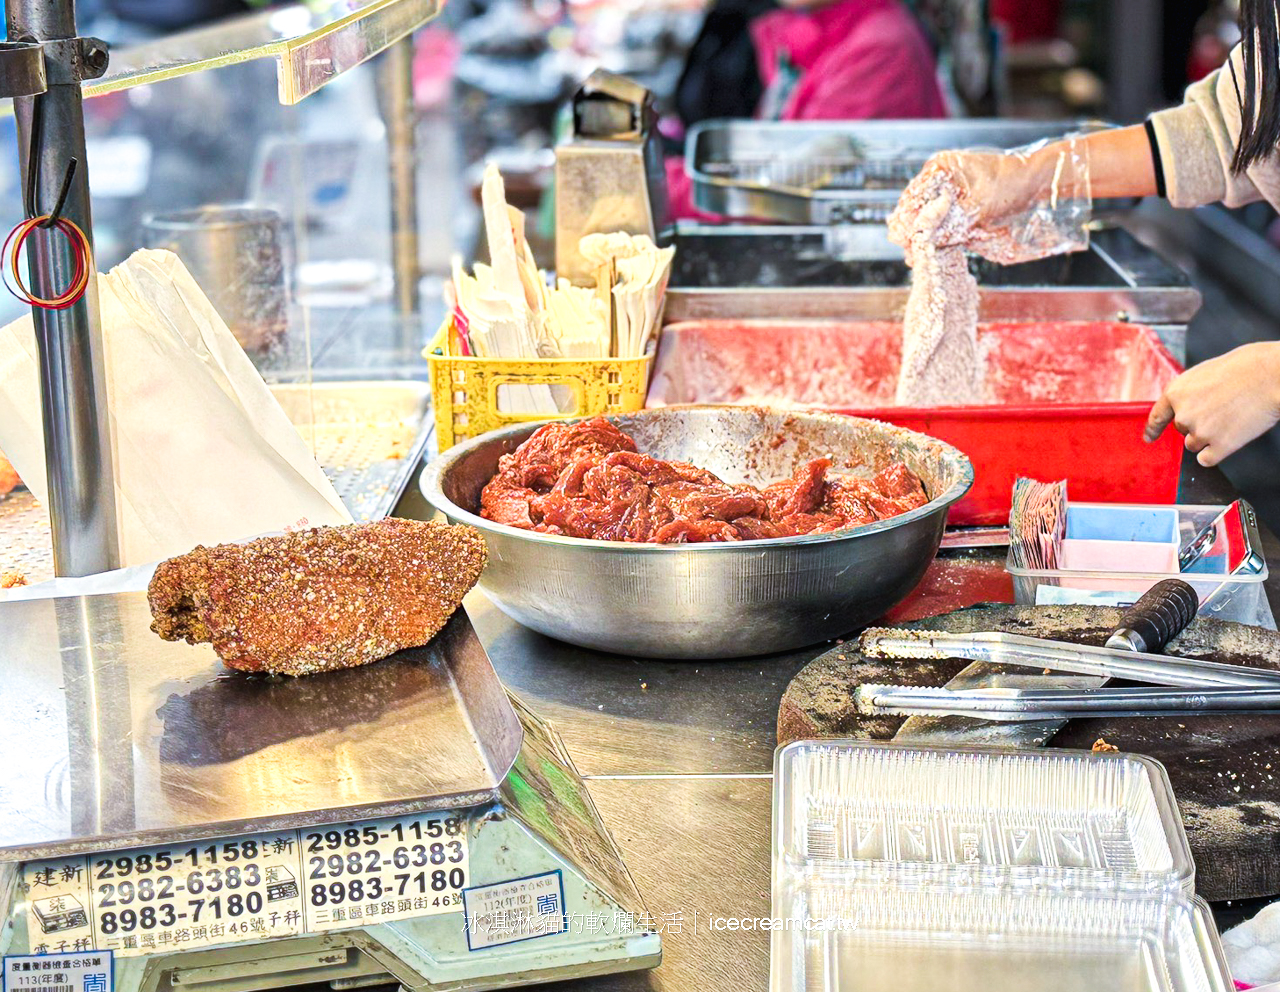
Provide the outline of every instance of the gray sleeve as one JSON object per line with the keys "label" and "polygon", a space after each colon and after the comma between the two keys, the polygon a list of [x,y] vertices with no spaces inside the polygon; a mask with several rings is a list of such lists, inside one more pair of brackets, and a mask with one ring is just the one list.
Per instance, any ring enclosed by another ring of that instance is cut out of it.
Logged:
{"label": "gray sleeve", "polygon": [[1178,207],[1194,207],[1216,202],[1237,206],[1263,199],[1280,203],[1280,159],[1274,154],[1250,167],[1243,175],[1232,173],[1231,162],[1241,129],[1241,104],[1236,82],[1243,86],[1241,49],[1237,47],[1224,67],[1188,88],[1183,104],[1151,115],[1150,123],[1156,139],[1169,202]]}

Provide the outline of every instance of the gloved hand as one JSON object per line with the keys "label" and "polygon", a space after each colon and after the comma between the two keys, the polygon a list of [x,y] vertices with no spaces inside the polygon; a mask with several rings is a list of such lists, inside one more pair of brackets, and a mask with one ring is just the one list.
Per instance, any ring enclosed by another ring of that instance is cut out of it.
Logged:
{"label": "gloved hand", "polygon": [[944,151],[933,155],[903,193],[890,224],[890,238],[905,247],[903,233],[919,228],[916,216],[936,196],[938,174],[946,176],[955,191],[956,201],[972,222],[963,239],[965,247],[993,261],[1008,264],[1082,248],[1086,243],[1083,229],[1091,207],[1087,145],[1071,136],[1060,141],[1007,151],[967,150]]}
{"label": "gloved hand", "polygon": [[976,227],[993,227],[1029,209],[1048,186],[1047,178],[1030,156],[1016,151],[1009,152],[950,150],[935,154],[925,165],[922,175],[934,170],[945,172],[959,190],[959,201],[970,214]]}
{"label": "gloved hand", "polygon": [[1144,434],[1147,443],[1155,441],[1171,423],[1184,435],[1186,448],[1197,454],[1197,462],[1206,467],[1213,467],[1280,422],[1280,342],[1259,342],[1237,348],[1226,354],[1194,366],[1172,382],[1152,408]]}

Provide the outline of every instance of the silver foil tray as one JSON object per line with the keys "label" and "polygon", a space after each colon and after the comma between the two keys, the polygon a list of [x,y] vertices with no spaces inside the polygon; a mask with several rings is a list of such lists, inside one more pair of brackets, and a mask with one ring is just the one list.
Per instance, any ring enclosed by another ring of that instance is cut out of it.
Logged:
{"label": "silver foil tray", "polygon": [[55,857],[64,854],[474,805],[494,799],[523,742],[519,721],[465,613],[460,610],[430,644],[367,666],[301,678],[251,676],[225,669],[209,645],[164,642],[148,629],[151,618],[144,593],[0,603],[0,630],[4,631],[5,677],[0,695],[9,717],[0,724],[0,745],[6,758],[0,778],[0,860]]}

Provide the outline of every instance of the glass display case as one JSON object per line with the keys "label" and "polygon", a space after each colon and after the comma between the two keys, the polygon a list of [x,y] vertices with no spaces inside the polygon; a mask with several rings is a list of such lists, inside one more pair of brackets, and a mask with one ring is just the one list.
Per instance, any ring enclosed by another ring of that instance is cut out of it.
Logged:
{"label": "glass display case", "polygon": [[[412,33],[438,13],[438,0],[348,2],[277,7],[136,45],[113,46],[109,72],[84,84],[87,155],[98,271],[106,272],[141,247],[176,251],[282,405],[356,520],[386,515],[406,486],[429,438],[431,418],[422,347],[441,319],[441,285],[454,244],[455,131],[447,105],[422,106],[414,101]],[[54,576],[48,513],[21,487],[0,501],[0,569],[33,583]],[[21,219],[22,199],[13,117],[0,121],[0,220],[10,228]],[[7,295],[0,304],[0,325],[29,311]]]}

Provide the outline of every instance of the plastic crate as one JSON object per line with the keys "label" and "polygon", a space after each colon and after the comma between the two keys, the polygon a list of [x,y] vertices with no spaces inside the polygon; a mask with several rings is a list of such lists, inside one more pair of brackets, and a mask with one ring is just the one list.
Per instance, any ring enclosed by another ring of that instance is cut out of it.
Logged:
{"label": "plastic crate", "polygon": [[666,325],[648,401],[650,406],[686,403],[740,403],[799,409],[819,409],[882,420],[944,440],[971,457],[977,478],[968,496],[950,509],[951,525],[1002,524],[1008,519],[1013,481],[1020,474],[1043,480],[1069,479],[1071,495],[1090,501],[1174,503],[1183,455],[1183,438],[1170,428],[1156,444],[1144,444],[1142,431],[1152,404],[1182,370],[1149,327],[1115,322],[992,323],[979,326],[979,342],[986,355],[992,403],[928,408],[894,406],[901,347],[901,325],[893,322],[707,319]]}
{"label": "plastic crate", "polygon": [[[436,423],[438,450],[442,451],[460,442],[513,423],[634,412],[644,407],[653,351],[641,357],[587,360],[569,359],[487,359],[436,354],[445,351],[454,325],[450,317],[423,353],[428,362]],[[498,395],[502,386],[547,385],[562,387],[573,400],[572,407],[557,414],[533,413],[506,413],[499,411]]]}

